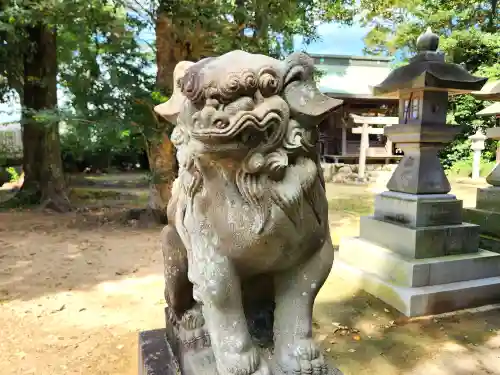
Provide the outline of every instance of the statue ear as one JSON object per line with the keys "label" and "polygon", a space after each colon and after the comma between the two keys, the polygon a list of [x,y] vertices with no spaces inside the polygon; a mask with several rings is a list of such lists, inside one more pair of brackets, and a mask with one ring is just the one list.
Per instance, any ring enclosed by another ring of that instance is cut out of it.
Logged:
{"label": "statue ear", "polygon": [[175,66],[173,74],[173,80],[174,86],[172,95],[169,100],[155,107],[154,110],[157,114],[161,116],[173,124],[176,124],[177,117],[181,110],[183,104],[186,98],[182,92],[180,85],[180,80],[183,78],[187,71],[195,63],[188,61],[181,61]]}

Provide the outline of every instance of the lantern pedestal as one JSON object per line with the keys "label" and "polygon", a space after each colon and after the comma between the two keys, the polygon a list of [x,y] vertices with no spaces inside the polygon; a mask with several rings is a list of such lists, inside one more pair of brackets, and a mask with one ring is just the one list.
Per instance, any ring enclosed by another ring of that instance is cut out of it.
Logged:
{"label": "lantern pedestal", "polygon": [[[500,253],[500,164],[497,164],[491,173],[486,178],[487,182],[492,186],[485,188],[477,188],[476,207],[464,209],[464,219],[469,222],[479,225],[481,234],[480,239],[480,246],[485,249]],[[487,131],[487,137],[500,141],[500,128],[492,128]]]}
{"label": "lantern pedestal", "polygon": [[479,225],[463,223],[462,202],[449,193],[451,188],[438,157],[438,151],[454,138],[457,128],[446,125],[448,94],[470,92],[482,87],[487,79],[471,76],[462,66],[447,63],[443,55],[437,52],[439,37],[429,30],[417,39],[418,54],[411,59],[409,64],[394,70],[382,83],[374,88],[374,94],[399,97],[399,124],[383,130],[388,138],[404,151],[404,155],[387,186],[390,191],[378,195],[375,202],[375,214],[371,217],[362,217],[360,225],[360,236],[342,240],[334,265],[336,272],[410,317],[454,311],[500,301],[500,254],[479,248]]}
{"label": "lantern pedestal", "polygon": [[500,301],[500,254],[479,249],[479,226],[462,222],[462,202],[449,194],[427,194],[423,195],[392,192],[384,192],[376,197],[374,216],[361,218],[360,237],[342,239],[334,265],[337,275],[358,285],[363,289],[410,317],[447,312]]}
{"label": "lantern pedestal", "polygon": [[437,155],[438,150],[453,138],[457,129],[443,125],[431,124],[404,125],[400,124],[386,129],[385,134],[404,151],[405,156],[400,162],[387,186],[391,190],[376,196],[374,216],[361,218],[359,237],[342,240],[335,263],[337,274],[359,284],[362,288],[410,317],[447,312],[500,301],[500,254],[479,249],[479,225],[463,223],[463,202],[449,193],[451,188]]}

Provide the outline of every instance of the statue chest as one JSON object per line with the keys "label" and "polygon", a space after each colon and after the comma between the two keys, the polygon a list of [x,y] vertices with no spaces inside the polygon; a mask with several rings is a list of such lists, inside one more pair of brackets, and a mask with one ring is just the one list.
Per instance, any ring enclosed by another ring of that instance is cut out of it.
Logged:
{"label": "statue chest", "polygon": [[260,228],[262,222],[261,213],[256,208],[237,200],[220,196],[204,207],[196,207],[196,203],[201,204],[203,201],[193,202],[194,206],[187,209],[184,223],[191,236],[204,238],[199,240],[213,248],[205,250],[216,252],[231,259],[242,275],[252,275],[289,268],[316,251],[321,247],[327,235],[324,223],[318,220],[317,215],[309,204],[305,201],[301,202],[286,212],[277,205],[271,205],[264,213],[266,217],[264,226]]}

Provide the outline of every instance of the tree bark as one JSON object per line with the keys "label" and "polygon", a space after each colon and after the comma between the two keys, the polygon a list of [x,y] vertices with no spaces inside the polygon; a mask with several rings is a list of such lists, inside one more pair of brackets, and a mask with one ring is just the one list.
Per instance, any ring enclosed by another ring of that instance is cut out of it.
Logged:
{"label": "tree bark", "polygon": [[148,206],[148,207],[157,223],[167,223],[167,206],[171,196],[172,185],[177,175],[177,171],[178,167],[175,155],[175,148],[166,133],[163,133],[162,138],[157,140],[148,140],[147,143],[148,156],[152,178],[151,179]]}
{"label": "tree bark", "polygon": [[[201,30],[201,25],[190,26],[178,24],[170,17],[172,4],[165,2],[159,6],[155,27],[156,31],[156,57],[157,67],[156,86],[163,93],[169,96],[173,89],[173,71],[178,62],[185,60],[193,61],[198,60],[205,54],[209,53],[211,49],[209,34]],[[173,127],[160,118],[150,134],[155,135],[146,139],[150,169],[152,177],[148,207],[156,221],[162,223],[166,223],[166,208],[171,195],[171,186],[177,175],[178,170],[174,145],[171,142],[169,136]]]}
{"label": "tree bark", "polygon": [[25,178],[20,194],[21,199],[28,199],[30,203],[39,203],[43,206],[62,212],[70,210],[71,206],[67,194],[61,158],[58,122],[53,120],[45,121],[37,119],[36,112],[43,110],[55,110],[57,106],[57,64],[56,33],[46,25],[41,23],[34,26],[30,26],[26,29],[30,43],[33,47],[24,57],[24,78],[23,101],[25,109],[22,116],[23,150],[23,166]]}

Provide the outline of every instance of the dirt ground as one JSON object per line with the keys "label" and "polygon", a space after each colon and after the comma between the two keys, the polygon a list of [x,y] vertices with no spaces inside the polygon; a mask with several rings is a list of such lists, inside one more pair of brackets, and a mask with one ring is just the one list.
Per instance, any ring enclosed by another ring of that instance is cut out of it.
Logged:
{"label": "dirt ground", "polygon": [[[90,211],[59,215],[36,212],[5,212],[0,214],[0,374],[68,375],[73,374],[137,375],[137,336],[139,331],[162,327],[164,323],[162,262],[158,237],[160,228],[139,228],[134,220],[124,224],[106,219],[115,209],[102,207]],[[331,274],[317,299],[315,309],[315,336],[321,344],[326,357],[334,363],[347,375],[383,374],[442,375],[467,375],[500,374],[500,315],[498,309],[449,316],[410,320],[404,318],[389,307]],[[370,213],[373,197],[371,190],[366,188],[329,185],[328,190],[331,213],[330,219],[335,243],[342,236],[356,235],[359,215]],[[462,185],[453,190],[470,205],[474,203],[475,187]]]}

